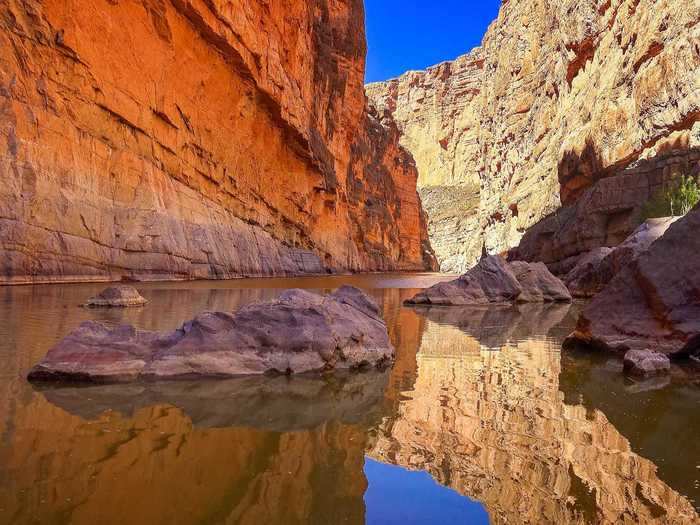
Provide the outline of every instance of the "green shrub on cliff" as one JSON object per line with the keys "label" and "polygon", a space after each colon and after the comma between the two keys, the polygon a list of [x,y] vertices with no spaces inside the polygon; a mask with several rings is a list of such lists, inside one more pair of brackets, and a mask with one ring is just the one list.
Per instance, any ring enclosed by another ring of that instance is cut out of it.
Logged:
{"label": "green shrub on cliff", "polygon": [[694,178],[689,176],[682,176],[679,183],[668,189],[657,192],[644,206],[642,210],[642,217],[644,220],[670,216],[682,216],[688,213],[700,200],[700,187]]}

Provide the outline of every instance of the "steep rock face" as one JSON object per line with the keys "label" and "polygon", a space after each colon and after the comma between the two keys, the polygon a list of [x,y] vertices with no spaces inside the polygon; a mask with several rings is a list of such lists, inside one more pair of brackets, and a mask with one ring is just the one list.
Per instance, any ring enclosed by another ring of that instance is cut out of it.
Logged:
{"label": "steep rock face", "polygon": [[195,0],[8,0],[0,8],[0,170],[4,183],[0,191],[0,282],[52,280],[138,278],[210,278],[348,270],[424,269],[433,264],[415,185],[417,173],[409,155],[396,142],[397,132],[388,120],[369,117],[363,90],[365,43],[361,0],[298,0],[238,2]]}
{"label": "steep rock face", "polygon": [[649,249],[622,269],[615,277],[584,309],[572,338],[592,346],[620,352],[650,349],[674,356],[700,355],[700,259],[698,255],[700,248],[700,204],[694,210],[671,225],[663,236],[651,245]]}
{"label": "steep rock face", "polygon": [[[518,245],[525,231],[532,229],[524,245],[532,260],[559,260],[599,246],[613,246],[623,241],[639,223],[639,208],[657,188],[680,173],[699,174],[700,168],[700,5],[694,1],[648,0],[595,0],[551,2],[546,0],[511,0],[503,3],[498,19],[489,28],[481,47],[453,62],[442,64],[423,72],[411,72],[395,80],[367,87],[367,93],[378,105],[390,109],[403,133],[402,142],[414,155],[420,171],[420,186],[452,187],[479,184],[478,228],[466,223],[463,229],[476,231],[469,236],[467,252],[462,239],[450,241],[430,227],[443,269],[461,271],[475,262],[484,247],[490,252],[501,252]],[[445,214],[440,202],[427,209],[430,219]]]}

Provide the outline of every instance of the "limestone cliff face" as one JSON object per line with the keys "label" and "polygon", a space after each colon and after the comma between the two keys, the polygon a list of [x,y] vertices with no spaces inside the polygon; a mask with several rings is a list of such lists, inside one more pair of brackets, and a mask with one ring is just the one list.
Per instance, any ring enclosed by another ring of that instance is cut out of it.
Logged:
{"label": "limestone cliff face", "polygon": [[[498,19],[490,27],[480,48],[461,58],[421,72],[411,72],[393,81],[367,86],[369,97],[393,113],[403,134],[402,142],[415,156],[420,173],[420,185],[449,195],[452,187],[480,188],[477,218],[468,220],[445,198],[426,208],[430,217],[432,239],[444,269],[461,270],[472,265],[484,245],[489,252],[500,252],[518,245],[526,231],[553,213],[526,241],[524,249],[529,257],[555,262],[594,246],[613,245],[624,239],[638,223],[639,207],[655,189],[680,173],[700,173],[700,5],[697,1],[649,0],[504,0]],[[447,217],[461,216],[469,246],[459,236],[453,242],[444,224]],[[564,216],[555,214],[564,205]]]}
{"label": "limestone cliff face", "polygon": [[210,278],[348,270],[401,270],[430,268],[433,263],[415,183],[417,174],[410,156],[397,143],[398,132],[387,117],[370,116],[363,90],[365,48],[363,3],[359,0],[267,1],[175,0],[8,0],[0,5],[0,187],[0,282],[85,279],[148,278]]}

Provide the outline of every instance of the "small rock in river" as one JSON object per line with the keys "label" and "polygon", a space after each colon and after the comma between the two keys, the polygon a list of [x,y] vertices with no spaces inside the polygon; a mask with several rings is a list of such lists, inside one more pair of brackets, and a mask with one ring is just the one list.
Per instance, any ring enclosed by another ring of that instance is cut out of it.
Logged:
{"label": "small rock in river", "polygon": [[624,361],[624,368],[625,372],[635,375],[646,376],[668,373],[670,370],[670,360],[666,355],[649,350],[630,350],[625,354]]}
{"label": "small rock in river", "polygon": [[148,302],[136,289],[130,286],[119,285],[107,288],[96,296],[88,300],[84,306],[89,307],[124,307],[143,306]]}

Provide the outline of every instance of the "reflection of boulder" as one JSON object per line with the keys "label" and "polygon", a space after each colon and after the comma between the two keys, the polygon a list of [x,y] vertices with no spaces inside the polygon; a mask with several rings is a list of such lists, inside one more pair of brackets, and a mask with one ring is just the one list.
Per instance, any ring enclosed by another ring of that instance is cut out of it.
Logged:
{"label": "reflection of boulder", "polygon": [[[472,347],[474,328],[480,322],[491,323],[488,317],[517,326],[509,333],[550,333],[563,327],[546,327],[561,315],[559,311],[538,328],[535,322],[538,316],[514,315],[512,311],[486,313],[481,317],[442,317],[452,311],[431,309],[427,315],[440,314],[429,320],[417,360],[416,380],[400,393],[395,415],[383,421],[368,455],[380,461],[429,472],[438,482],[484,504],[494,524],[675,523],[695,523],[698,517],[691,503],[659,478],[656,465],[635,452],[626,437],[615,428],[601,411],[581,405],[566,403],[559,383],[561,334],[548,342],[537,335],[510,338],[500,346],[500,352],[481,352]],[[692,490],[676,473],[670,477]],[[668,439],[663,448],[668,456]]]}
{"label": "reflection of boulder", "polygon": [[473,337],[485,348],[498,350],[509,341],[516,341],[538,336],[543,337],[548,335],[551,330],[564,321],[571,308],[569,303],[538,304],[534,303],[507,307],[499,307],[495,306],[478,308],[470,307],[458,307],[450,308],[421,306],[414,308],[418,314],[435,323],[442,325],[450,325]]}
{"label": "reflection of boulder", "polygon": [[241,426],[278,431],[289,431],[312,428],[329,421],[337,421],[350,424],[367,423],[378,417],[388,377],[388,372],[371,371],[363,374],[337,374],[329,378],[298,376],[291,377],[252,377],[218,380],[183,381],[113,385],[49,387],[40,391],[48,401],[72,414],[88,419],[95,419],[108,410],[118,412],[127,417],[131,417],[140,410],[149,406],[168,405],[180,408],[197,427],[214,427],[219,428]]}

